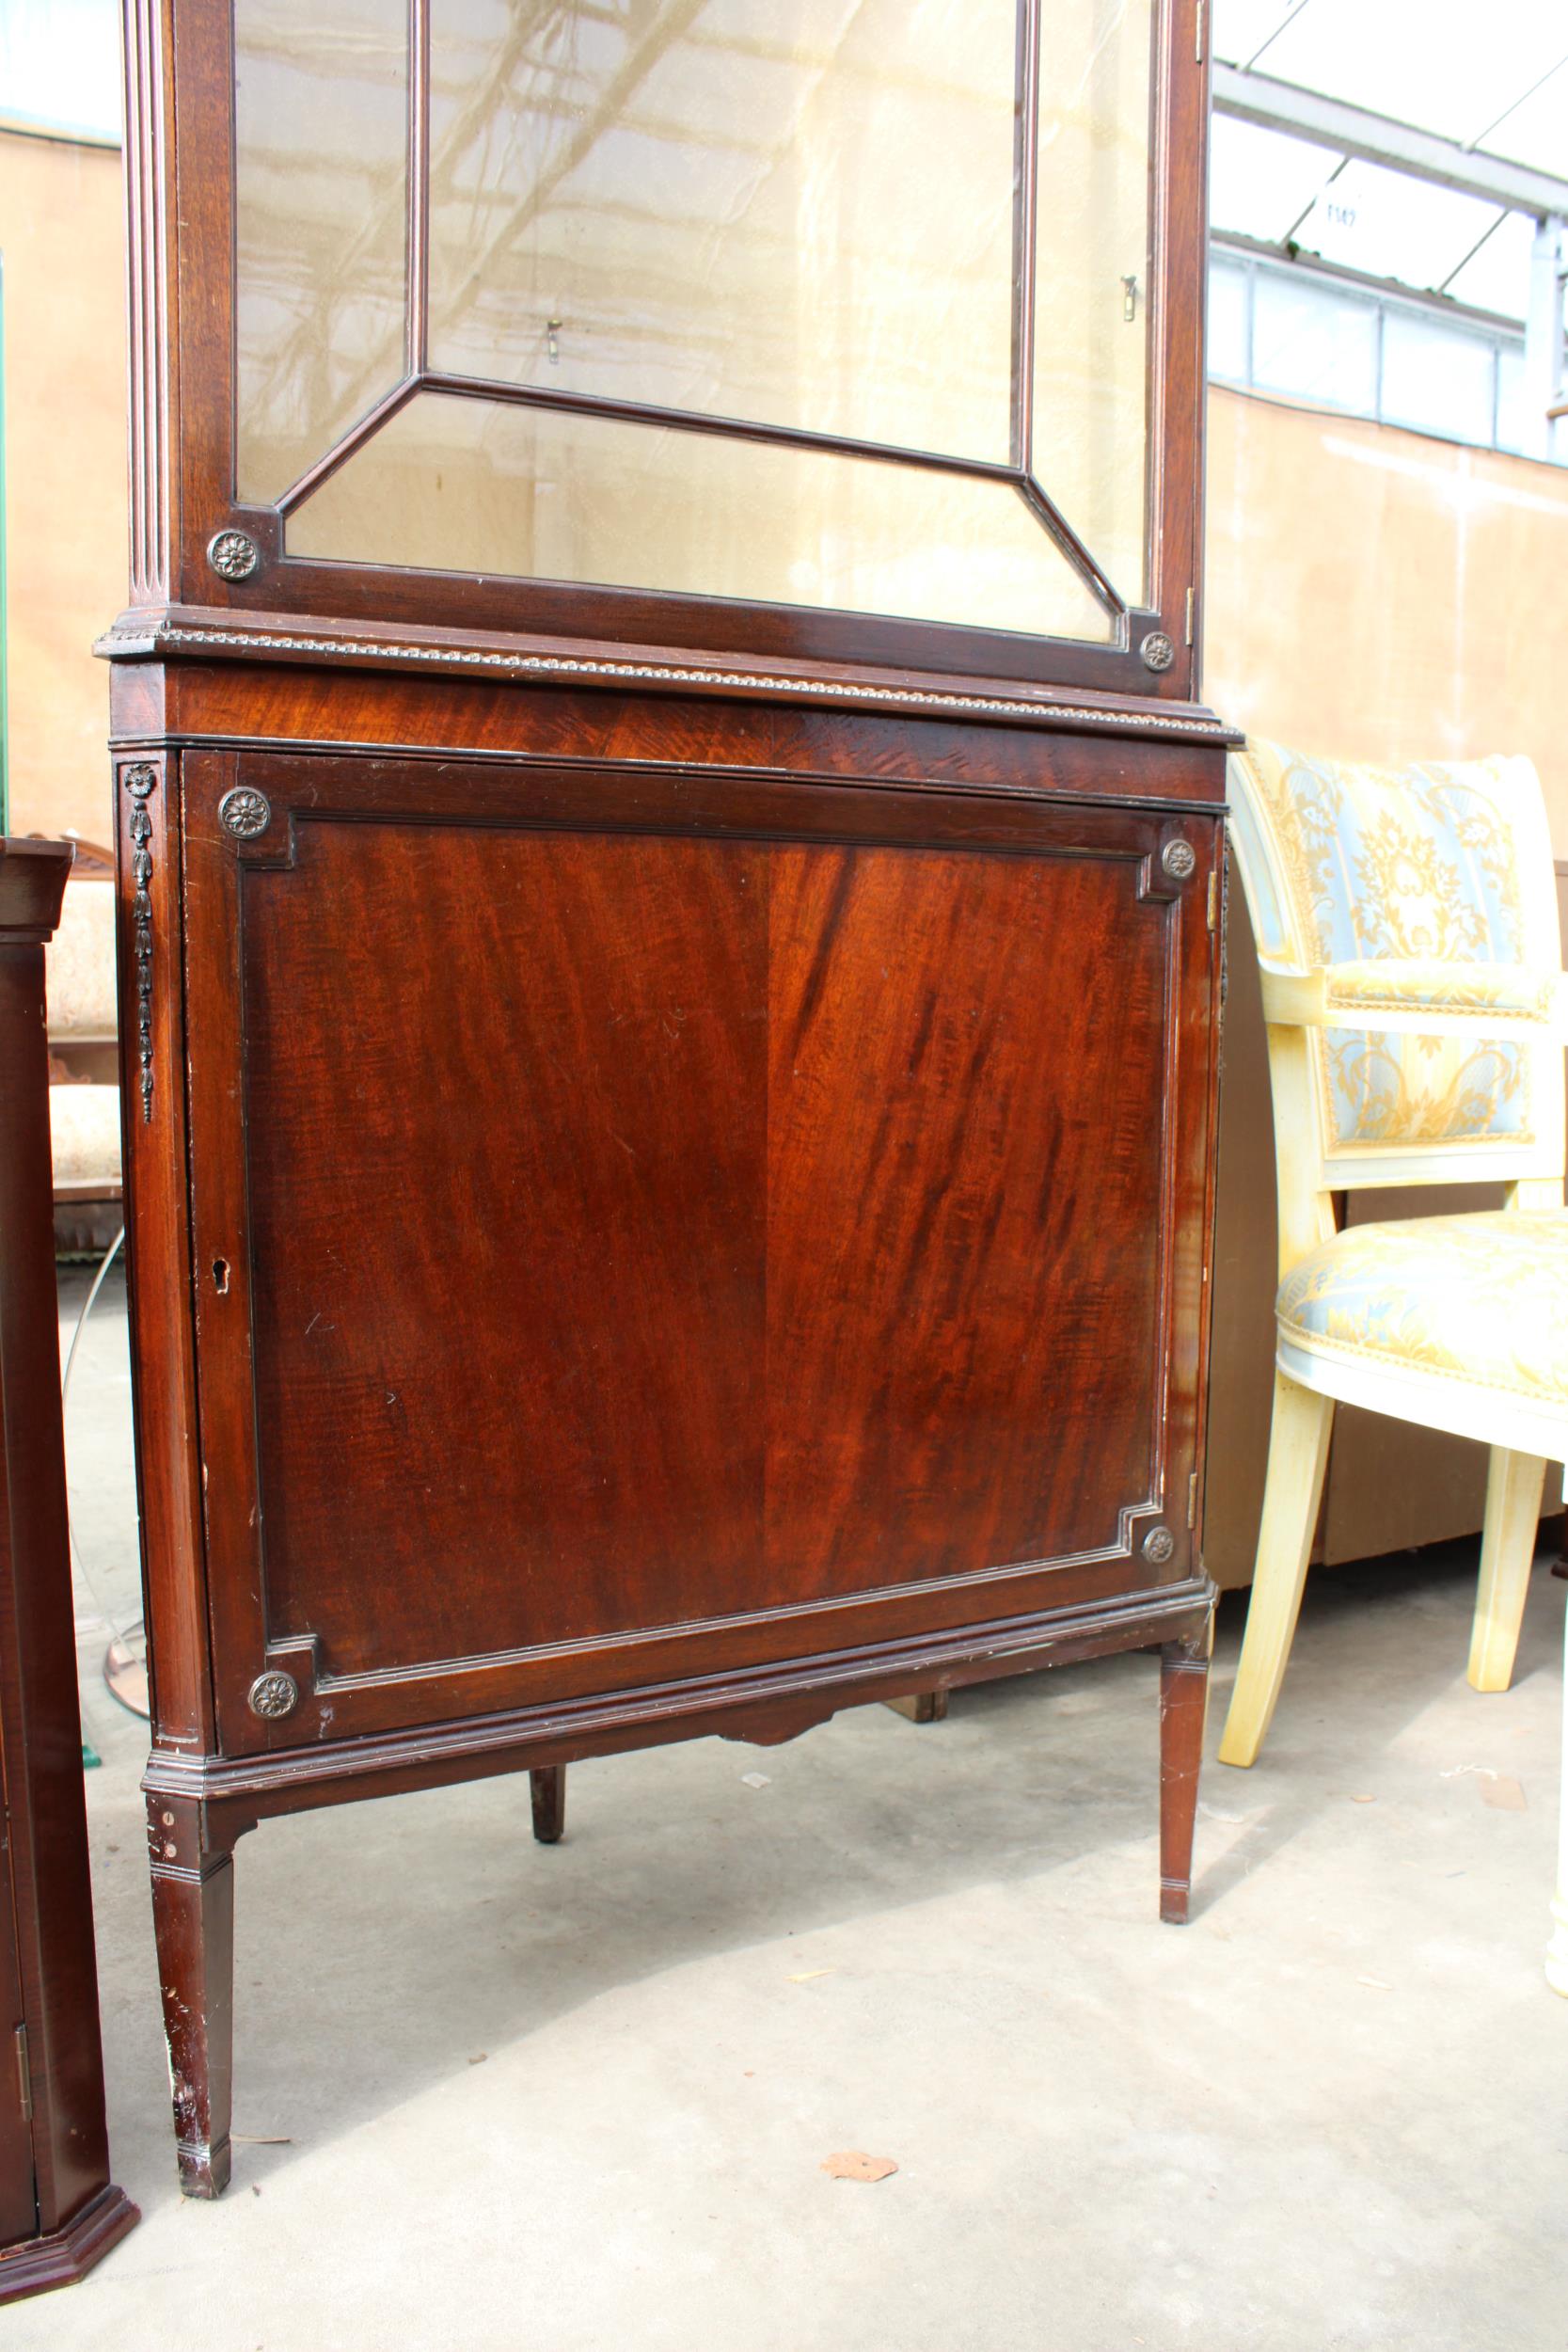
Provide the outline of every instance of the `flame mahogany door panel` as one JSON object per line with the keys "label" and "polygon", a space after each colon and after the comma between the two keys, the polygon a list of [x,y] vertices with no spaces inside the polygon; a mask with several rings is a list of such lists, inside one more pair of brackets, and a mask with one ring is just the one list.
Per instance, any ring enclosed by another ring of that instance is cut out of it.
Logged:
{"label": "flame mahogany door panel", "polygon": [[[1074,1606],[1201,1575],[1189,1526],[1201,1351],[1202,1233],[1212,1071],[1214,818],[1194,809],[683,769],[300,752],[184,753],[185,972],[194,1258],[208,1573],[219,1747],[233,1756],[711,1675]],[[248,1694],[264,1673],[287,1673],[301,1694],[286,1722],[257,1713]]]}

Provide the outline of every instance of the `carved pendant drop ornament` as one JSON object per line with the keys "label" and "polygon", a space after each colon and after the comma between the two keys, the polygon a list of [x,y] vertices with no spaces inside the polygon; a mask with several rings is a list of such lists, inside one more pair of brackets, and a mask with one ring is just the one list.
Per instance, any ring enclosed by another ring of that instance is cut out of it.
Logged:
{"label": "carved pendant drop ornament", "polygon": [[132,846],[131,867],[134,889],[132,911],[134,957],[136,998],[138,1082],[144,1124],[151,1122],[153,1091],[152,1000],[152,908],[150,895],[153,863],[150,850],[151,822],[146,803],[157,786],[157,771],[150,765],[137,764],[125,771],[124,783],[133,803],[128,827]]}

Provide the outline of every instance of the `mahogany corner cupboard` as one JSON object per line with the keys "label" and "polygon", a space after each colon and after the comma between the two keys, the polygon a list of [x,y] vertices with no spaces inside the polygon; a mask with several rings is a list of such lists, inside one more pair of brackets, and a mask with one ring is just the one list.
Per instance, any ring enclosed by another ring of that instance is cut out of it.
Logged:
{"label": "mahogany corner cupboard", "polygon": [[233,1845],[265,1816],[524,1767],[541,1836],[558,1836],[569,1759],[709,1733],[777,1741],[849,1707],[1137,1645],[1163,1649],[1163,1912],[1184,1916],[1212,1603],[1198,1546],[1227,733],[1196,700],[1205,106],[1201,0],[131,0],[132,602],[103,644],[112,660],[134,1344],[154,1734],[148,1777],[153,1896],[184,2186],[215,2195],[228,2176]]}

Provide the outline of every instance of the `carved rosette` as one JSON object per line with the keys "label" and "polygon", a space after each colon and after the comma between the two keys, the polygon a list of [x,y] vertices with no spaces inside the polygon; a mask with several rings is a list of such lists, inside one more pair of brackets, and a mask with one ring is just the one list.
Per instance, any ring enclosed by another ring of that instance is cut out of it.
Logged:
{"label": "carved rosette", "polygon": [[269,802],[261,792],[251,787],[234,787],[225,793],[218,804],[218,816],[226,830],[237,839],[257,838],[270,825],[272,813]]}
{"label": "carved rosette", "polygon": [[134,890],[132,912],[140,1098],[144,1123],[151,1123],[153,1092],[152,980],[152,906],[150,895],[153,863],[150,845],[152,828],[147,803],[157,785],[157,771],[150,765],[138,763],[124,771],[123,784],[132,803],[128,829],[132,846],[131,868]]}
{"label": "carved rosette", "polygon": [[293,1677],[280,1670],[272,1670],[256,1677],[247,1693],[250,1709],[261,1720],[278,1720],[290,1714],[298,1703],[298,1688]]}
{"label": "carved rosette", "polygon": [[260,552],[255,541],[244,532],[231,528],[215,532],[208,543],[207,555],[212,568],[222,578],[230,581],[239,581],[248,577],[258,568]]}

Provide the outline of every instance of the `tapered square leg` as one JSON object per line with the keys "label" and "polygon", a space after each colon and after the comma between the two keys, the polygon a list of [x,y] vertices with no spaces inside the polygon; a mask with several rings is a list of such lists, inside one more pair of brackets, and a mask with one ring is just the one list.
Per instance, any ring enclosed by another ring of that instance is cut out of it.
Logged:
{"label": "tapered square leg", "polygon": [[1203,1750],[1212,1628],[1195,1641],[1166,1645],[1162,1651],[1161,1690],[1161,1920],[1184,1925],[1188,1918],[1196,1810]]}
{"label": "tapered square leg", "polygon": [[564,1832],[565,1766],[533,1769],[530,1774],[533,1834],[538,1842],[548,1844],[558,1842]]}
{"label": "tapered square leg", "polygon": [[201,1809],[191,1802],[154,1795],[148,1799],[153,1918],[169,2066],[181,2191],[193,2198],[220,2197],[230,2178],[232,2043],[233,1932],[233,1865],[231,1849],[207,1850],[201,1844]]}

